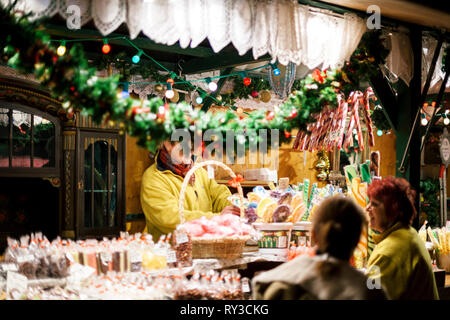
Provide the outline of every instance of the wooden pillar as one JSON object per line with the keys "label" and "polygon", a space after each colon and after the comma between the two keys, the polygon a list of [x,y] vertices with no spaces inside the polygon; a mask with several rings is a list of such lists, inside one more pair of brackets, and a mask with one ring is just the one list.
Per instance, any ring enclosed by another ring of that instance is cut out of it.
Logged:
{"label": "wooden pillar", "polygon": [[[420,154],[421,130],[415,130],[411,138],[409,153],[406,163],[406,169],[404,173],[399,170],[400,163],[408,141],[409,135],[413,127],[416,114],[420,104],[421,92],[421,75],[422,41],[422,31],[417,27],[414,26],[410,28],[410,40],[414,58],[414,70],[413,77],[410,82],[409,87],[399,79],[398,94],[398,120],[396,147],[397,158],[396,165],[396,175],[404,178],[408,180],[417,193],[415,201],[415,206],[418,213],[420,201],[419,197],[420,187]],[[418,228],[419,221],[418,215],[413,224],[414,227]]]}

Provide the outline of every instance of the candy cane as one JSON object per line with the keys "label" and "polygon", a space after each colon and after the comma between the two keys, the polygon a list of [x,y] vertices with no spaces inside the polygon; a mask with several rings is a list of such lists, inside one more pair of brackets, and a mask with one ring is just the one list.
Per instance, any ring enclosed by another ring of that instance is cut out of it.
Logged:
{"label": "candy cane", "polygon": [[368,129],[369,139],[369,144],[372,148],[375,144],[373,129],[373,123],[370,116],[370,102],[369,104],[370,99],[374,94],[374,93],[371,87],[368,87],[365,92],[364,110],[365,118]]}
{"label": "candy cane", "polygon": [[359,91],[357,91],[354,96],[353,102],[353,106],[354,112],[353,110],[353,115],[355,118],[355,123],[357,131],[359,148],[361,151],[364,150],[364,144],[362,132],[360,123],[359,112],[359,106],[360,98],[364,95]]}
{"label": "candy cane", "polygon": [[301,145],[300,148],[301,151],[304,151],[306,147],[307,141],[309,141],[309,134],[306,134],[304,137]]}
{"label": "candy cane", "polygon": [[[347,152],[348,152],[348,148],[352,143],[353,145],[353,137],[352,132],[355,124],[355,120],[353,116],[354,108],[349,108],[350,112],[351,112],[350,119],[350,123],[348,128],[347,129],[345,140],[343,146],[346,151]],[[355,92],[351,92],[350,96],[348,101],[352,102],[355,94]]]}
{"label": "candy cane", "polygon": [[294,150],[298,149],[299,144],[301,140],[303,134],[304,134],[303,132],[299,130],[297,133],[297,135],[295,141],[294,141],[292,149]]}
{"label": "candy cane", "polygon": [[339,130],[339,134],[337,144],[337,148],[340,149],[343,147],[343,142],[345,130],[345,125],[348,112],[348,103],[343,98],[342,101],[342,107],[341,111],[340,118],[341,119],[339,124],[340,126]]}

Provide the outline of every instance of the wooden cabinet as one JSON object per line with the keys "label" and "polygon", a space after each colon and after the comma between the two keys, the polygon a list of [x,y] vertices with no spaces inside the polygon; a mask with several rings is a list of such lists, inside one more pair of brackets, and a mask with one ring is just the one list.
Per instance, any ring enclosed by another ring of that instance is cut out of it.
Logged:
{"label": "wooden cabinet", "polygon": [[4,80],[0,79],[0,247],[5,245],[7,236],[18,237],[23,234],[41,231],[51,239],[59,235],[65,238],[79,239],[93,237],[98,238],[119,236],[120,231],[125,231],[125,136],[118,125],[109,123],[98,125],[79,113],[67,114],[60,104],[35,84],[25,81],[8,79]]}
{"label": "wooden cabinet", "polygon": [[63,236],[73,238],[92,238],[115,237],[119,235],[120,231],[125,231],[125,135],[116,124],[104,124],[98,125],[92,122],[90,118],[77,113],[73,125],[65,127],[63,131],[64,143],[64,198],[64,218],[62,232]]}
{"label": "wooden cabinet", "polygon": [[77,168],[76,201],[77,205],[76,216],[76,233],[77,237],[115,236],[125,229],[124,182],[124,136],[115,131],[92,131],[79,129],[77,133]]}

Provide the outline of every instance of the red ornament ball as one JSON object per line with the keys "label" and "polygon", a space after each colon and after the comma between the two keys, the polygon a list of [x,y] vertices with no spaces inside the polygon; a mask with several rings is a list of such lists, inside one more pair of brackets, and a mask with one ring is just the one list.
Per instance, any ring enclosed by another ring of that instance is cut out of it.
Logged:
{"label": "red ornament ball", "polygon": [[290,117],[289,118],[289,119],[293,119],[294,118],[298,115],[297,110],[293,110],[293,112],[292,112]]}
{"label": "red ornament ball", "polygon": [[258,92],[256,91],[252,91],[251,94],[252,97],[254,98],[258,97]]}
{"label": "red ornament ball", "polygon": [[272,110],[271,113],[270,111],[266,117],[266,120],[269,121],[273,120],[275,116],[274,112]]}
{"label": "red ornament ball", "polygon": [[108,54],[110,52],[111,48],[109,44],[103,44],[102,48],[102,52],[105,54]]}
{"label": "red ornament ball", "polygon": [[291,133],[286,131],[285,130],[284,134],[286,138],[289,138],[291,135]]}
{"label": "red ornament ball", "polygon": [[245,85],[247,86],[251,84],[251,79],[247,77],[243,79],[244,86]]}
{"label": "red ornament ball", "polygon": [[171,78],[169,78],[166,82],[171,84],[172,86],[174,84],[174,80]]}

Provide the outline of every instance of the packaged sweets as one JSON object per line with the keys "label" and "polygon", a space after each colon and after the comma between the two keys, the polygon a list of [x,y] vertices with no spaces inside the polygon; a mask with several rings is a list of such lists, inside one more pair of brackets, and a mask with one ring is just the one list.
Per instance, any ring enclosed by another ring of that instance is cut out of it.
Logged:
{"label": "packaged sweets", "polygon": [[177,267],[188,267],[192,266],[192,245],[191,238],[187,231],[186,231],[182,225],[179,225],[173,233],[172,241],[172,245],[176,253],[177,261]]}

